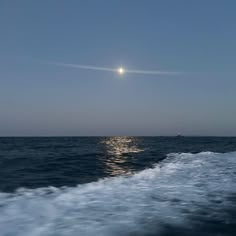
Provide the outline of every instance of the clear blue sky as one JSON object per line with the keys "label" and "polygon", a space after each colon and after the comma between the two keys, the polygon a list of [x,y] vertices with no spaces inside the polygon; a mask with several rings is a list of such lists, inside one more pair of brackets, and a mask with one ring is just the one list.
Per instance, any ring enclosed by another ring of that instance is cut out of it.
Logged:
{"label": "clear blue sky", "polygon": [[[236,4],[235,0],[171,0],[58,0],[43,0],[39,1],[27,0],[1,0],[0,5],[0,136],[49,135],[175,135],[179,133],[186,135],[236,135]],[[122,78],[115,73],[111,72],[86,70],[49,65],[49,61],[116,68],[122,64],[125,68],[150,70],[179,71],[184,73],[175,76],[159,75],[141,75],[127,74]]]}

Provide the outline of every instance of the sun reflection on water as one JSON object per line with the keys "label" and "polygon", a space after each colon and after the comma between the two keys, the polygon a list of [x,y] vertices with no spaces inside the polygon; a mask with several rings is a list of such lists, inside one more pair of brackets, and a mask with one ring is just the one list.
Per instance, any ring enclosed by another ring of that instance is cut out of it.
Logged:
{"label": "sun reflection on water", "polygon": [[144,151],[144,150],[139,147],[137,143],[135,138],[131,137],[107,137],[109,138],[105,138],[102,142],[105,146],[107,154],[108,154],[106,159],[105,162],[106,168],[106,172],[109,172],[111,175],[130,174],[132,173],[132,169],[130,167],[129,162],[132,161],[132,154],[137,153]]}

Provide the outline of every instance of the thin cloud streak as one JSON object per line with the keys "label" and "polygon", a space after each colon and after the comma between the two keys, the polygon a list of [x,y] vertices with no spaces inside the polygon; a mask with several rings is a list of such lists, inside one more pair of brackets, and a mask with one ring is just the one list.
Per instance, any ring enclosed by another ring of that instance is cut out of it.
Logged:
{"label": "thin cloud streak", "polygon": [[158,75],[163,75],[167,74],[165,75],[179,74],[179,72],[175,72],[161,71],[157,71],[141,70],[125,70],[126,73],[142,74]]}
{"label": "thin cloud streak", "polygon": [[117,72],[117,69],[108,68],[104,67],[100,67],[87,65],[71,64],[60,63],[54,62],[50,62],[47,64],[50,64],[60,66],[74,68],[83,69],[92,70],[107,71],[113,72]]}
{"label": "thin cloud streak", "polygon": [[[75,68],[80,69],[93,70],[102,71],[115,72],[117,73],[119,68],[115,68],[102,67],[87,65],[74,64],[60,63],[54,62],[50,62],[46,64],[48,64],[65,67]],[[151,75],[170,75],[181,74],[178,72],[160,71],[146,70],[132,70],[124,68],[124,73],[136,74]]]}

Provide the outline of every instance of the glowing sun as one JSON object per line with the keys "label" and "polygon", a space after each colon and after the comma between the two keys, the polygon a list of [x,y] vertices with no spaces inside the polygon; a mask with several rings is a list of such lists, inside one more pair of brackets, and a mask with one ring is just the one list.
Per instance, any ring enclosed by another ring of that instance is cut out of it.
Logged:
{"label": "glowing sun", "polygon": [[123,75],[125,72],[124,68],[120,67],[121,68],[117,68],[119,69],[117,70],[120,75]]}

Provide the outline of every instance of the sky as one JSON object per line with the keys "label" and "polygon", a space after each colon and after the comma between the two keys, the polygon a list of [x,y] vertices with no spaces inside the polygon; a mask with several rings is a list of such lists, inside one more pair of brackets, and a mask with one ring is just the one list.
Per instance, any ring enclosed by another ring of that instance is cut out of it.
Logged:
{"label": "sky", "polygon": [[[49,0],[0,0],[0,136],[73,136],[124,135],[177,135],[236,136],[236,13],[236,0],[178,0]],[[115,69],[121,66],[128,70],[179,72],[175,74],[143,74],[125,73],[121,76],[115,71],[94,70],[65,66],[61,64],[82,65]]]}

